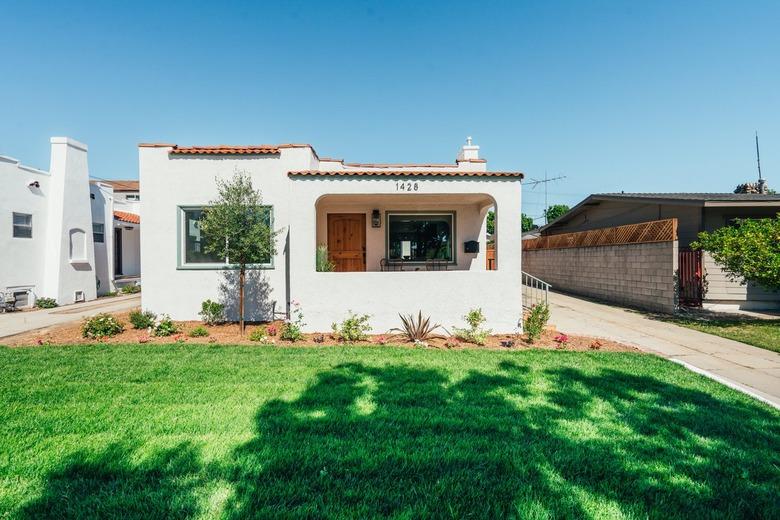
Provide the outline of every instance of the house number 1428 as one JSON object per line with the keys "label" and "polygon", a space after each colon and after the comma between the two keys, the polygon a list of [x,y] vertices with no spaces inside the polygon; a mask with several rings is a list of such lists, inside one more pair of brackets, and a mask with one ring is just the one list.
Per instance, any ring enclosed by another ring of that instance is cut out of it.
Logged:
{"label": "house number 1428", "polygon": [[396,191],[419,191],[419,183],[415,181],[396,181]]}

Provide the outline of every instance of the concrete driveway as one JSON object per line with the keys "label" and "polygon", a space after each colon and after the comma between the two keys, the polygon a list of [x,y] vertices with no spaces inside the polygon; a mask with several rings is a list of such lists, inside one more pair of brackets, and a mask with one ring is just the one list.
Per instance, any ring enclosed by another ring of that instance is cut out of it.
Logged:
{"label": "concrete driveway", "polygon": [[551,321],[562,332],[606,338],[633,345],[644,351],[656,354],[685,365],[694,370],[731,387],[750,394],[780,409],[780,354],[753,346],[656,320],[635,311],[590,301],[558,293],[550,293]]}
{"label": "concrete driveway", "polygon": [[4,313],[0,315],[0,343],[2,343],[2,338],[21,333],[75,321],[80,321],[86,317],[92,316],[104,312],[120,312],[129,310],[140,306],[141,300],[140,293],[131,295],[103,298],[83,303],[69,305],[55,308],[21,312]]}

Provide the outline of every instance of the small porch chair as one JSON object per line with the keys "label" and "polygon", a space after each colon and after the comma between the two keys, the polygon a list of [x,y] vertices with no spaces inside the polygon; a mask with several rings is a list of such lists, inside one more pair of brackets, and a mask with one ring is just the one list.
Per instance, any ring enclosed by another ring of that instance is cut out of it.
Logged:
{"label": "small porch chair", "polygon": [[390,260],[386,258],[382,258],[380,261],[380,271],[403,271],[403,261],[399,260]]}
{"label": "small porch chair", "polygon": [[448,270],[448,261],[445,259],[427,259],[425,265],[426,271],[435,271]]}

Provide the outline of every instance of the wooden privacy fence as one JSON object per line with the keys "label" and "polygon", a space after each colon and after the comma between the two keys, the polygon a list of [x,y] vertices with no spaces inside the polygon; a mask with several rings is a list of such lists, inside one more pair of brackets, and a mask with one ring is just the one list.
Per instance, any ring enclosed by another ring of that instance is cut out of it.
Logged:
{"label": "wooden privacy fence", "polygon": [[495,243],[490,243],[487,245],[486,256],[486,270],[496,270],[496,256]]}
{"label": "wooden privacy fence", "polygon": [[677,218],[626,225],[596,229],[586,231],[545,236],[523,241],[523,249],[528,250],[572,248],[659,242],[673,241],[677,239]]}

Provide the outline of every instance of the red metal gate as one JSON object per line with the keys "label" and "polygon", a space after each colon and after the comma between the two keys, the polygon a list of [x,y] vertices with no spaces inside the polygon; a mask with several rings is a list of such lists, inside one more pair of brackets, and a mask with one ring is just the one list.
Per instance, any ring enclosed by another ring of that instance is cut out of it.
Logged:
{"label": "red metal gate", "polygon": [[701,307],[703,296],[703,285],[702,254],[700,250],[695,251],[686,249],[679,251],[679,257],[678,268],[679,302],[681,306]]}

